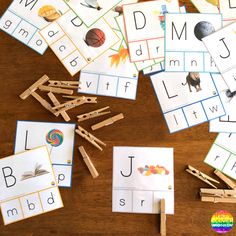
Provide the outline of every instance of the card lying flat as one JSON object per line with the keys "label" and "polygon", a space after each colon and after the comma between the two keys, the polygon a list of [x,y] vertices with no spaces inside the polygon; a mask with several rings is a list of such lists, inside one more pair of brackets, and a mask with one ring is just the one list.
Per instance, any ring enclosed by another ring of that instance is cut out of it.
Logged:
{"label": "card lying flat", "polygon": [[218,1],[220,0],[191,0],[191,1],[201,14],[202,13],[219,13],[219,3]]}
{"label": "card lying flat", "polygon": [[222,27],[222,16],[219,14],[207,14],[189,13],[185,14],[181,13],[181,14],[165,14],[166,23],[166,27],[165,50],[165,70],[175,72],[219,72],[213,60],[207,50],[202,41],[204,37],[214,32]]}
{"label": "card lying flat", "polygon": [[1,18],[0,23],[0,29],[1,29],[29,47],[41,54],[44,53],[48,46],[44,39],[39,35],[39,30],[46,26],[51,22],[55,20],[61,16],[65,12],[69,9],[67,5],[61,0],[53,1],[55,0],[30,0],[32,1],[24,0],[14,0],[7,10]]}
{"label": "card lying flat", "polygon": [[163,197],[166,201],[166,214],[174,214],[174,180],[173,157],[173,148],[155,148],[133,147],[114,147],[113,152],[113,181],[112,204],[112,211],[115,212],[140,213],[160,213],[159,202]]}
{"label": "card lying flat", "polygon": [[171,133],[179,131],[225,115],[225,111],[217,89],[212,78],[210,74],[204,73],[200,74],[196,72],[186,73],[168,73],[166,72],[151,76],[151,79],[163,113],[170,132]]}
{"label": "card lying flat", "polygon": [[23,151],[32,149],[39,146],[46,145],[48,148],[53,167],[54,172],[56,176],[57,182],[60,187],[71,187],[72,178],[73,160],[74,136],[75,124],[61,123],[34,122],[29,121],[17,121],[17,127],[15,145],[15,153],[21,152]]}
{"label": "card lying flat", "polygon": [[75,13],[77,14],[87,27],[90,27],[101,18],[108,12],[118,4],[122,1],[120,0],[108,0],[110,1],[104,0],[64,0]]}
{"label": "card lying flat", "polygon": [[219,5],[220,13],[222,13],[224,22],[229,23],[233,23],[231,22],[236,21],[236,1],[234,0],[219,0]]}
{"label": "card lying flat", "polygon": [[69,10],[57,20],[52,23],[39,32],[72,76],[74,75],[87,65],[93,61],[104,53],[110,48],[114,46],[120,39],[104,19],[101,19],[97,22],[90,28],[87,28],[86,26],[72,10]]}
{"label": "card lying flat", "polygon": [[215,62],[225,81],[231,91],[235,91],[236,89],[236,49],[235,45],[236,39],[236,22],[232,24],[231,24],[209,36],[203,39],[203,41],[210,53]]}
{"label": "card lying flat", "polygon": [[225,132],[229,133],[234,132],[236,133],[236,114],[235,110],[236,104],[236,92],[231,93],[226,84],[222,78],[223,77],[219,74],[212,74],[214,81],[215,84],[219,91],[220,97],[226,112],[226,115],[214,120],[210,121],[210,132],[218,132],[220,133]]}
{"label": "card lying flat", "polygon": [[125,26],[131,62],[135,62],[148,60],[153,59],[164,59],[164,28],[165,30],[164,14],[168,12],[180,12],[178,0],[167,1],[165,0],[157,0],[155,1],[151,1],[134,4],[123,5],[124,18],[125,22]]}
{"label": "card lying flat", "polygon": [[63,207],[63,205],[54,174],[51,163],[48,150],[46,146],[42,146],[34,149],[1,159],[0,160],[0,202],[1,210],[4,222],[5,225],[37,215]]}
{"label": "card lying flat", "polygon": [[236,134],[228,133],[220,133],[217,137],[212,146],[204,161],[206,163],[216,169],[227,175],[235,180],[236,180],[236,144],[235,146],[236,140]]}

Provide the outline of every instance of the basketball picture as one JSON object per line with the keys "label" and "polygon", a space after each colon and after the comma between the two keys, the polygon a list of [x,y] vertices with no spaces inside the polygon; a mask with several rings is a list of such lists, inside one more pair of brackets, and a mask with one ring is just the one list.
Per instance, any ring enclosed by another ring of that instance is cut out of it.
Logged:
{"label": "basketball picture", "polygon": [[93,47],[97,48],[103,45],[106,39],[105,33],[101,30],[97,28],[92,28],[94,29],[89,30],[86,35],[85,41],[87,45]]}

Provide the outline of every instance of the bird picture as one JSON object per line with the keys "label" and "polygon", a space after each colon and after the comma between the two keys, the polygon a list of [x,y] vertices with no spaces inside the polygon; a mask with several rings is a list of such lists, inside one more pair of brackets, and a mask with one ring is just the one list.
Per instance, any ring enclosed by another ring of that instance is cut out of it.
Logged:
{"label": "bird picture", "polygon": [[82,6],[95,9],[99,11],[100,10],[102,9],[99,5],[97,0],[84,0],[85,3],[81,3]]}

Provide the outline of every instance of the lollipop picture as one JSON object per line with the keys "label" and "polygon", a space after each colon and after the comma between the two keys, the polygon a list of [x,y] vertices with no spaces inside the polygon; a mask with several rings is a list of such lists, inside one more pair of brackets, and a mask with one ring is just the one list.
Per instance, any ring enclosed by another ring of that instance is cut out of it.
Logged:
{"label": "lollipop picture", "polygon": [[50,156],[53,148],[53,147],[57,147],[61,145],[63,142],[64,135],[63,134],[60,130],[56,129],[53,129],[49,131],[46,136],[46,142],[51,145]]}

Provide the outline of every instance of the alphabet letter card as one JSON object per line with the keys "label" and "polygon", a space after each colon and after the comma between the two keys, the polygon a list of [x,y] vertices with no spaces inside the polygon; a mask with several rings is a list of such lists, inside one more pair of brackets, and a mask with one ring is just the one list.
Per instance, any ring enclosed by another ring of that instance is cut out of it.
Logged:
{"label": "alphabet letter card", "polygon": [[1,18],[0,23],[0,29],[1,29],[29,47],[41,54],[44,53],[48,46],[44,39],[40,36],[39,31],[50,23],[58,18],[70,8],[61,0],[25,0],[14,0]]}
{"label": "alphabet letter card", "polygon": [[225,111],[216,86],[215,85],[212,76],[208,73],[202,73],[200,74],[196,72],[183,73],[171,73],[165,72],[155,75],[151,76],[151,80],[158,99],[160,104],[167,124],[169,129],[170,133],[176,132],[202,123],[225,115]]}
{"label": "alphabet letter card", "polygon": [[3,220],[5,225],[9,224],[31,217],[41,214],[63,207],[63,205],[59,190],[57,186],[48,151],[47,146],[42,146],[28,151],[16,154],[15,155],[0,159],[0,203]]}
{"label": "alphabet letter card", "polygon": [[225,81],[231,91],[235,91],[236,89],[236,49],[235,45],[236,39],[236,22],[234,23],[229,25],[203,39],[203,43],[204,42],[212,57],[215,62]]}
{"label": "alphabet letter card", "polygon": [[222,18],[221,14],[210,14],[188,13],[183,13],[179,14],[166,14],[165,17],[166,24],[165,47],[165,70],[175,72],[219,72],[213,60],[202,42],[203,38],[214,32],[222,27]]}
{"label": "alphabet letter card", "polygon": [[71,9],[63,15],[58,19],[40,31],[40,33],[45,40],[72,76],[74,75],[87,65],[93,61],[104,53],[110,48],[114,46],[119,40],[119,38],[115,32],[110,26],[103,18],[96,22],[92,27],[88,28],[75,13]]}
{"label": "alphabet letter card", "polygon": [[210,132],[224,133],[225,132],[232,133],[230,132],[236,133],[236,114],[235,110],[236,104],[236,92],[231,92],[220,74],[212,74],[214,81],[214,82],[216,86],[219,90],[220,97],[226,112],[226,115],[216,119],[210,121]]}
{"label": "alphabet letter card", "polygon": [[151,1],[133,4],[123,5],[123,11],[125,23],[126,34],[129,48],[130,58],[131,62],[135,62],[148,60],[153,59],[164,59],[164,33],[165,27],[164,14],[168,12],[180,12],[178,0],[167,1],[165,0],[158,0],[154,1]]}
{"label": "alphabet letter card", "polygon": [[108,0],[110,1],[104,0],[64,0],[68,5],[79,17],[84,23],[87,27],[90,27],[95,23],[114,7],[122,1],[120,0]]}
{"label": "alphabet letter card", "polygon": [[199,12],[204,13],[219,13],[219,3],[218,1],[220,0],[191,0],[191,1],[198,10]]}
{"label": "alphabet letter card", "polygon": [[236,21],[236,1],[234,0],[217,0],[219,1],[219,5],[220,13],[223,15],[224,25],[226,25],[230,23],[234,23],[232,22]]}
{"label": "alphabet letter card", "polygon": [[173,157],[173,148],[142,147],[113,147],[113,181],[112,204],[112,211],[115,212],[140,213],[152,213],[150,214],[160,213],[159,201],[164,198],[166,202],[166,214],[174,214],[174,180]]}
{"label": "alphabet letter card", "polygon": [[235,146],[236,140],[236,134],[232,133],[220,133],[217,137],[212,146],[204,161],[206,163],[214,168],[219,170],[223,173],[236,180],[236,144]]}
{"label": "alphabet letter card", "polygon": [[15,153],[21,152],[23,151],[32,149],[39,146],[46,145],[48,148],[53,167],[57,182],[60,187],[71,187],[72,176],[73,160],[74,136],[75,124],[63,123],[49,123],[43,122],[21,121],[17,121],[17,127],[15,145]]}

